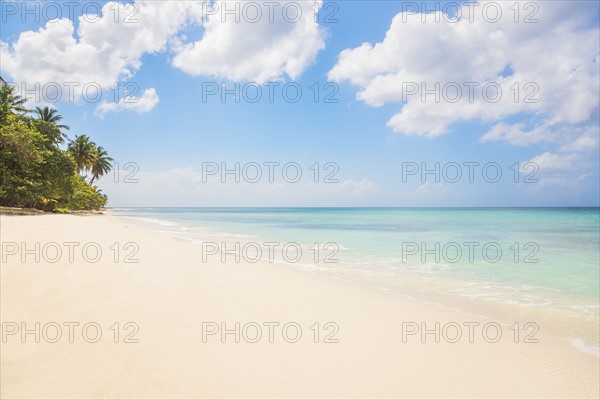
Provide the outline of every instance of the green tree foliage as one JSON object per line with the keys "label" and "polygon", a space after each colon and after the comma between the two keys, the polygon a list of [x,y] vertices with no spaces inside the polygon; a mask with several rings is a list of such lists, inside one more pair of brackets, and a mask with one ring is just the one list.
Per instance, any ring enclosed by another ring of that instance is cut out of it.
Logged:
{"label": "green tree foliage", "polygon": [[16,114],[23,115],[29,111],[24,107],[26,100],[17,95],[14,94],[14,89],[8,86],[3,86],[0,92],[0,123],[4,122],[10,114]]}
{"label": "green tree foliage", "polygon": [[54,128],[46,135],[56,143],[63,143],[67,136],[61,131],[62,129],[69,130],[69,126],[58,123],[64,118],[60,115],[56,109],[51,109],[47,107],[41,108],[36,106],[35,113],[37,116],[37,121],[42,128],[46,126],[45,130],[49,127]]}
{"label": "green tree foliage", "polygon": [[[24,100],[15,94],[13,88],[5,85],[0,92],[0,205],[7,206],[35,208],[48,211],[79,210],[98,210],[106,205],[108,198],[92,185],[93,181],[110,171],[112,160],[103,148],[95,145],[86,135],[77,136],[75,140],[70,142],[68,150],[63,150],[57,145],[65,140],[60,129],[69,129],[64,125],[57,124],[63,118],[54,110],[36,108],[37,119],[26,115],[27,111],[24,107]],[[89,184],[79,171],[92,171],[92,178]],[[83,151],[78,152],[70,144],[83,142]]]}
{"label": "green tree foliage", "polygon": [[0,127],[0,204],[10,206],[35,207],[37,201],[44,202],[44,197],[41,192],[43,184],[41,175],[44,162],[49,156],[51,152],[45,147],[43,136],[38,132],[30,128],[14,115],[9,115]]}
{"label": "green tree foliage", "polygon": [[85,181],[85,180],[82,176],[78,174],[72,177],[73,191],[69,203],[69,208],[75,210],[98,210],[106,205],[107,199],[106,195],[101,194],[98,190]]}

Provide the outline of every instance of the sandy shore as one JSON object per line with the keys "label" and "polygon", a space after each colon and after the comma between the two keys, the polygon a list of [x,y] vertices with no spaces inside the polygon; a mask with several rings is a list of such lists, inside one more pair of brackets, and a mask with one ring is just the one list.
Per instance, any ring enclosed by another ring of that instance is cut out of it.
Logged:
{"label": "sandy shore", "polygon": [[[544,321],[538,321],[537,343],[523,343],[527,332],[521,322],[518,344],[506,321],[500,322],[502,336],[495,344],[485,340],[481,326],[495,321],[423,304],[393,294],[349,283],[323,278],[269,264],[221,263],[216,257],[202,263],[201,246],[174,239],[156,232],[133,230],[112,216],[43,215],[39,216],[0,216],[0,239],[2,243],[1,286],[1,314],[2,328],[0,397],[61,399],[124,398],[172,399],[217,398],[599,398],[599,360],[544,331]],[[402,339],[408,328],[423,322],[430,328],[440,322],[440,343],[435,343],[435,334],[426,335],[424,344],[419,333]],[[234,332],[221,337],[222,323],[233,332],[237,321],[240,325],[238,344]],[[476,323],[472,344],[466,323]],[[456,324],[462,327],[462,337],[454,344]],[[32,252],[22,260],[24,243]],[[487,338],[495,338],[494,329],[489,329]],[[103,255],[94,263],[98,247]],[[73,248],[73,259],[69,260],[69,248]],[[58,258],[57,245],[63,252]],[[258,326],[263,336],[257,338]],[[23,328],[31,330],[24,337]]]}

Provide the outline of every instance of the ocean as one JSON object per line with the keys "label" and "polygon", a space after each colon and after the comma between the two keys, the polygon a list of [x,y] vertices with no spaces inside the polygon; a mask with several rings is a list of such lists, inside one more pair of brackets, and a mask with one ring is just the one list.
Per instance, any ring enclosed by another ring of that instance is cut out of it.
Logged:
{"label": "ocean", "polygon": [[114,208],[109,212],[138,228],[156,230],[202,246],[203,258],[199,263],[214,260],[237,260],[263,261],[333,278],[368,284],[385,291],[460,308],[474,304],[521,313],[528,312],[569,322],[578,335],[588,327],[594,328],[586,334],[586,343],[593,342],[593,329],[597,329],[600,304],[600,209],[596,208]]}

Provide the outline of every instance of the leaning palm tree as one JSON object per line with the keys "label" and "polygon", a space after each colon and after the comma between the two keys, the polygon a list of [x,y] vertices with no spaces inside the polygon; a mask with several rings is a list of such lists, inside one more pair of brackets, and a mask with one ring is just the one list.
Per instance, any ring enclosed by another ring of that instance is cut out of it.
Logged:
{"label": "leaning palm tree", "polygon": [[107,152],[103,147],[99,146],[95,150],[94,158],[91,165],[92,178],[90,182],[91,186],[95,180],[104,175],[110,171],[112,167],[112,163],[113,159],[109,157]]}
{"label": "leaning palm tree", "polygon": [[84,170],[86,171],[90,169],[94,161],[96,150],[96,144],[90,141],[88,136],[85,135],[75,136],[75,139],[69,141],[68,147],[68,151],[76,162],[76,169],[79,174]]}

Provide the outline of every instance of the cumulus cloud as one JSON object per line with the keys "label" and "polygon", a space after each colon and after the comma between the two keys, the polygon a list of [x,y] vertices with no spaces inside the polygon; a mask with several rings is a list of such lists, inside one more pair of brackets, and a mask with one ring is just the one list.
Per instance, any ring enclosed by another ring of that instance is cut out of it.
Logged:
{"label": "cumulus cloud", "polygon": [[[531,159],[529,162],[536,165],[535,178],[538,182],[534,185],[529,185],[527,189],[535,191],[545,190],[549,187],[555,187],[573,190],[580,190],[581,182],[582,181],[591,177],[592,173],[589,169],[589,160],[582,160],[578,154],[572,153],[558,153],[546,152]],[[527,174],[533,172],[531,168],[530,170],[522,170],[523,174]]]}
{"label": "cumulus cloud", "polygon": [[[321,2],[289,2],[292,6],[283,1],[270,12],[263,4],[261,17],[254,23],[250,12],[243,12],[244,2],[225,1],[153,1],[137,0],[133,3],[107,2],[102,6],[100,15],[82,14],[74,21],[68,18],[58,18],[47,22],[40,29],[21,32],[12,42],[0,41],[0,56],[3,70],[19,88],[29,90],[39,83],[38,94],[29,97],[44,102],[44,89],[50,84],[59,86],[63,94],[59,100],[77,101],[86,96],[86,89],[104,93],[110,92],[116,83],[133,79],[142,65],[143,55],[172,51],[174,66],[192,75],[216,76],[232,80],[253,80],[259,82],[282,79],[286,76],[296,78],[315,61],[317,53],[324,48],[324,30],[314,21],[315,5],[320,6]],[[199,29],[203,32],[201,40],[191,42],[186,36],[189,29]],[[236,24],[235,17],[222,12],[228,6],[230,10],[237,5],[241,22]],[[207,4],[211,4],[221,12],[211,13]],[[119,104],[108,109],[120,109]]]}
{"label": "cumulus cloud", "polygon": [[[498,141],[521,147],[536,143],[542,144],[546,147],[552,146],[555,150],[547,151],[521,164],[534,163],[539,170],[537,174],[540,178],[540,187],[554,186],[563,187],[573,187],[579,184],[578,182],[593,176],[593,172],[598,170],[598,156],[600,149],[600,127],[596,125],[575,126],[566,124],[554,124],[546,122],[527,128],[524,123],[517,123],[511,124],[502,122],[495,125],[484,135],[480,138],[480,142]],[[532,171],[523,170],[525,175]]]}
{"label": "cumulus cloud", "polygon": [[153,87],[149,89],[145,90],[141,97],[131,96],[127,96],[115,103],[103,102],[98,106],[95,113],[102,118],[107,112],[117,112],[125,110],[133,111],[139,113],[146,113],[151,111],[159,102],[159,97]]}
{"label": "cumulus cloud", "polygon": [[[201,39],[190,43],[182,43],[175,51],[173,65],[192,75],[205,75],[237,81],[242,80],[263,83],[272,80],[280,80],[286,76],[294,80],[309,66],[313,63],[318,52],[324,48],[325,31],[315,21],[315,5],[321,7],[322,1],[313,2],[281,1],[275,6],[271,3],[252,2],[252,9],[247,9],[248,5],[237,0],[215,1],[214,13],[205,13],[204,33]],[[237,21],[234,15],[227,14],[225,10],[237,10]]]}
{"label": "cumulus cloud", "polygon": [[[545,152],[532,158],[529,162],[534,163],[539,171],[539,186],[535,189],[541,189],[552,186],[574,190],[581,186],[581,182],[592,178],[598,171],[598,160],[600,136],[600,130],[597,126],[584,129],[575,129],[570,140],[566,140],[567,132],[561,135],[556,141],[562,143],[557,146],[556,150]],[[532,171],[523,171],[525,174]]]}
{"label": "cumulus cloud", "polygon": [[[524,1],[520,3],[519,23],[515,23],[514,2],[490,2],[501,8],[502,18],[494,24],[482,11],[487,3],[481,2],[474,10],[463,4],[459,10],[461,18],[452,19],[440,11],[424,15],[411,12],[401,12],[394,17],[383,41],[374,44],[368,43],[342,51],[336,64],[329,72],[329,79],[338,82],[346,81],[358,87],[357,98],[372,107],[398,102],[400,109],[386,124],[396,133],[433,137],[449,133],[453,124],[464,121],[498,122],[510,116],[527,115],[550,126],[582,124],[590,121],[598,108],[599,29],[592,19],[596,12],[589,11],[590,4],[571,2],[560,3],[550,2],[535,3],[539,10],[526,10]],[[532,142],[544,139],[537,130],[528,132],[525,139],[516,139],[522,127],[498,125],[487,135],[486,140],[504,137],[513,142]],[[526,24],[522,20],[533,12],[538,22]],[[433,94],[424,95],[427,89],[437,91],[439,99]]]}
{"label": "cumulus cloud", "polygon": [[[386,123],[395,133],[433,138],[450,133],[456,123],[475,121],[492,126],[480,138],[480,143],[499,142],[522,147],[536,144],[545,147],[544,152],[528,161],[539,164],[540,187],[555,186],[565,187],[592,177],[598,166],[600,31],[597,25],[598,6],[585,2],[483,2],[478,5],[462,4],[454,16],[441,11],[422,14],[408,7],[394,17],[384,38],[378,43],[366,43],[342,51],[335,66],[328,72],[329,79],[338,82],[347,82],[358,87],[357,98],[372,107],[398,103],[399,110]],[[503,15],[498,21],[495,15]]]}
{"label": "cumulus cloud", "polygon": [[105,90],[119,81],[132,78],[142,64],[142,55],[164,51],[170,38],[192,17],[197,6],[189,2],[168,2],[136,1],[135,6],[114,2],[106,2],[102,8],[102,16],[87,14],[79,16],[77,30],[73,21],[67,18],[51,20],[36,31],[26,31],[21,33],[13,43],[0,42],[0,53],[3,71],[9,74],[18,87],[22,81],[31,86],[36,82],[41,84],[56,83],[65,88],[64,92],[68,93],[74,88],[74,100],[79,99],[85,86],[90,84]]}

